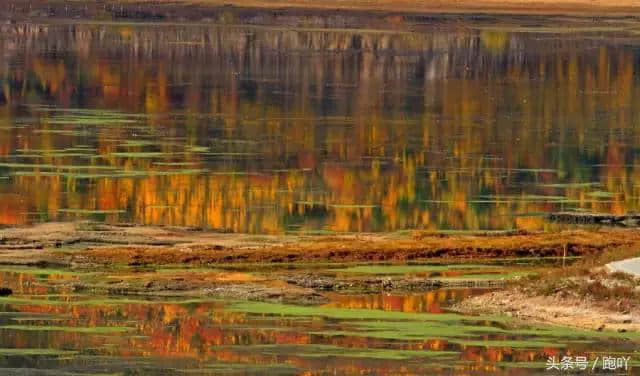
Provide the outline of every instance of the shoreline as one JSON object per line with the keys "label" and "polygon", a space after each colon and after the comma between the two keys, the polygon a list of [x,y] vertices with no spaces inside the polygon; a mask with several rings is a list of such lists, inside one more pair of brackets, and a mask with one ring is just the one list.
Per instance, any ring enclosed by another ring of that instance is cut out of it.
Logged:
{"label": "shoreline", "polygon": [[453,309],[459,312],[469,314],[501,314],[527,321],[550,323],[555,325],[601,331],[610,330],[621,332],[640,332],[640,275],[613,269],[611,264],[636,258],[640,253],[636,248],[607,251],[593,257],[581,259],[567,268],[551,270],[517,281],[504,289],[469,298],[456,304]]}
{"label": "shoreline", "polygon": [[453,311],[465,314],[494,314],[505,315],[519,319],[524,322],[532,322],[599,331],[607,330],[621,332],[640,332],[640,308],[637,307],[628,311],[622,312],[602,306],[601,302],[587,301],[581,299],[564,297],[559,294],[547,296],[529,296],[525,293],[516,289],[509,289],[492,292],[469,298],[452,306]]}
{"label": "shoreline", "polygon": [[[525,232],[446,235],[420,231],[397,233],[345,235],[254,235],[207,231],[184,228],[108,224],[84,221],[43,223],[27,227],[13,227],[0,230],[0,265],[15,267],[59,268],[89,276],[81,281],[60,281],[68,289],[118,296],[177,297],[212,297],[309,305],[326,304],[331,293],[385,293],[412,294],[443,288],[484,288],[491,292],[464,300],[452,308],[462,313],[506,315],[521,319],[598,330],[640,331],[640,279],[606,269],[610,262],[639,256],[640,232],[635,228],[604,227],[600,229],[529,233]],[[530,272],[513,272],[508,267],[487,279],[448,278],[436,275],[423,276],[400,273],[391,275],[330,273],[344,267],[363,265],[375,267],[409,267],[424,264],[462,267],[499,260],[563,260],[558,266],[537,266]]]}
{"label": "shoreline", "polygon": [[374,2],[362,0],[322,0],[314,2],[299,0],[276,0],[272,1],[256,0],[200,0],[195,2],[158,0],[152,1],[128,0],[109,0],[102,2],[82,1],[9,0],[4,9],[0,11],[0,19],[29,21],[53,19],[108,21],[180,21],[184,22],[199,21],[210,23],[228,24],[243,23],[243,19],[251,19],[255,22],[288,27],[300,27],[299,23],[318,22],[325,23],[324,27],[338,27],[346,23],[350,25],[364,22],[367,27],[411,29],[444,20],[458,26],[460,22],[468,19],[474,22],[486,18],[511,16],[522,17],[522,21],[533,24],[549,22],[548,17],[559,18],[558,22],[552,22],[550,26],[564,25],[563,17],[585,18],[585,22],[592,24],[594,16],[599,19],[614,18],[632,19],[640,17],[640,3],[633,0],[611,1],[564,0],[555,2],[544,0],[533,2],[522,0],[499,1],[491,0],[473,1],[469,0],[451,1],[437,0],[401,1],[379,0]]}
{"label": "shoreline", "polygon": [[524,231],[496,233],[448,234],[419,231],[395,233],[378,233],[331,235],[257,235],[197,230],[185,228],[129,225],[112,225],[85,221],[75,222],[53,222],[24,227],[11,227],[0,230],[0,264],[82,266],[117,265],[141,266],[148,265],[213,265],[221,263],[262,263],[383,262],[412,262],[430,260],[467,260],[509,257],[565,257],[594,255],[611,249],[623,247],[640,247],[640,232],[632,228],[609,228],[589,230],[568,230],[556,232],[528,232]]}
{"label": "shoreline", "polygon": [[273,1],[255,0],[199,0],[197,4],[209,6],[230,6],[263,9],[287,9],[332,10],[370,12],[389,12],[393,14],[403,13],[426,14],[526,14],[551,15],[626,15],[640,12],[640,4],[633,0],[611,1],[603,0],[596,2],[592,1],[574,0],[551,1],[545,0],[534,2],[523,0],[502,1],[498,0],[483,0],[479,1],[463,0],[452,1],[438,0],[420,0],[416,1],[404,0],[380,0],[376,1],[356,0],[345,1],[337,0],[322,0],[311,3],[303,0],[277,0]]}

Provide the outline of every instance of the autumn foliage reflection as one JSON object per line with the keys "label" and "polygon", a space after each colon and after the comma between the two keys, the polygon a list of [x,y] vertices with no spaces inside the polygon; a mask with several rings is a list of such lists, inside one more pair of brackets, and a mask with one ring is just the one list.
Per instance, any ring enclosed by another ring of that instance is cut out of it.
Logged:
{"label": "autumn foliage reflection", "polygon": [[[204,367],[215,362],[227,362],[251,365],[290,364],[300,369],[300,373],[321,374],[325,372],[418,375],[443,366],[442,362],[419,361],[407,363],[403,360],[331,356],[327,357],[309,356],[285,351],[274,354],[275,349],[261,351],[256,345],[289,345],[310,346],[315,344],[336,346],[348,349],[384,349],[450,351],[461,352],[455,358],[460,361],[445,368],[457,375],[475,371],[510,372],[498,366],[499,362],[528,362],[544,360],[549,355],[556,354],[553,349],[513,349],[509,347],[493,347],[458,345],[443,339],[418,339],[411,341],[397,341],[353,335],[332,336],[320,333],[343,327],[348,330],[350,324],[320,317],[310,318],[275,315],[255,315],[227,310],[222,302],[197,302],[181,304],[156,301],[121,302],[105,300],[103,305],[95,301],[84,303],[89,297],[58,289],[33,289],[35,285],[55,286],[62,279],[74,279],[74,276],[51,274],[45,275],[1,272],[0,283],[10,286],[23,297],[31,295],[38,302],[19,304],[3,303],[0,326],[13,323],[10,312],[17,317],[30,317],[29,325],[50,325],[81,328],[120,327],[130,328],[126,333],[111,335],[61,331],[27,331],[0,329],[0,348],[36,348],[81,349],[80,355],[60,358],[58,367],[83,361],[82,355],[91,354],[132,363],[137,358],[175,360],[189,360],[192,367]],[[401,296],[332,296],[332,307],[395,310],[409,312],[443,312],[439,305],[468,296],[472,290],[441,290],[424,294]],[[486,339],[507,339],[507,335],[493,334]],[[48,305],[43,300],[52,301]]]}
{"label": "autumn foliage reflection", "polygon": [[[618,42],[567,35],[435,29],[428,33],[377,33],[365,31],[298,30],[240,27],[75,25],[3,25],[0,29],[0,155],[5,162],[63,166],[86,165],[149,173],[134,177],[78,177],[35,166],[26,174],[14,174],[15,167],[0,167],[0,191],[17,197],[2,206],[1,224],[13,224],[75,216],[59,209],[102,210],[105,220],[220,228],[241,232],[276,233],[293,230],[376,231],[410,228],[497,229],[514,227],[536,229],[546,226],[539,217],[516,217],[512,214],[548,212],[572,207],[617,213],[638,209],[640,171],[634,146],[639,137],[638,50]],[[94,125],[71,121],[62,113],[31,105],[52,105],[58,108],[102,109],[140,116],[115,125],[99,122],[100,116],[93,114]],[[71,150],[79,145],[92,148],[88,157]]]}

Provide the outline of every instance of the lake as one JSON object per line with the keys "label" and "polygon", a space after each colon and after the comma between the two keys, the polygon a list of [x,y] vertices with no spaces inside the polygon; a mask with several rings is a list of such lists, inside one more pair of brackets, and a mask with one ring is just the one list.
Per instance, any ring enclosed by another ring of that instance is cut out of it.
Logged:
{"label": "lake", "polygon": [[0,224],[9,225],[87,218],[106,222],[185,226],[263,234],[391,231],[411,229],[460,230],[548,229],[545,212],[584,210],[619,214],[638,210],[640,194],[637,146],[640,136],[640,54],[637,25],[630,20],[610,30],[583,25],[579,28],[521,24],[523,20],[474,23],[472,18],[466,21],[400,26],[390,30],[246,25],[99,23],[18,23],[0,25]]}
{"label": "lake", "polygon": [[[118,224],[174,226],[251,234],[317,234],[407,231],[550,230],[560,226],[547,221],[548,213],[566,211],[622,214],[640,210],[640,24],[629,18],[592,23],[586,19],[472,16],[352,18],[285,17],[286,24],[263,21],[279,15],[251,15],[242,20],[223,12],[217,21],[185,23],[51,21],[0,24],[0,226],[12,226],[54,221],[88,220]],[[452,305],[468,297],[500,288],[505,279],[519,278],[573,261],[562,258],[535,262],[530,259],[481,261],[476,265],[287,264],[202,266],[102,265],[94,269],[0,267],[0,286],[13,289],[13,295],[0,298],[0,370],[15,375],[356,374],[478,374],[530,375],[543,373],[550,356],[629,356],[637,368],[637,333],[578,330],[519,321],[507,315],[462,315],[451,310]],[[322,278],[340,275],[347,283],[358,278],[432,278],[485,281],[478,286],[447,286],[417,291],[327,291],[322,305],[224,299],[211,295],[154,297],[110,290],[93,291],[91,283],[126,285],[127,281],[184,281],[185,274],[216,287],[252,281],[287,287],[287,277],[311,271]],[[78,249],[67,245],[55,251],[72,253]]]}

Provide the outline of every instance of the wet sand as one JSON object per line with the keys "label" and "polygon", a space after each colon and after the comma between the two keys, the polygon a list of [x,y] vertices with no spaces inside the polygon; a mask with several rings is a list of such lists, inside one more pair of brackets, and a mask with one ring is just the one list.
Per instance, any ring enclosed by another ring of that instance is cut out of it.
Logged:
{"label": "wet sand", "polygon": [[456,305],[453,309],[465,313],[480,313],[484,314],[491,313],[512,316],[530,323],[534,322],[594,330],[612,330],[622,332],[640,331],[640,307],[636,307],[622,312],[603,302],[582,299],[563,296],[556,294],[549,296],[529,296],[524,292],[517,289],[507,289],[470,298]]}

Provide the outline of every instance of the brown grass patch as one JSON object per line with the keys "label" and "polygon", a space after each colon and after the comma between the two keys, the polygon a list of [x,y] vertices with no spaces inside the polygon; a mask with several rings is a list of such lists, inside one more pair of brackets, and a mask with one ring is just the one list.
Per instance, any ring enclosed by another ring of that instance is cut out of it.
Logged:
{"label": "brown grass patch", "polygon": [[588,257],[580,260],[568,267],[526,277],[517,282],[517,288],[526,296],[557,296],[564,298],[586,299],[597,305],[607,307],[615,311],[625,312],[640,307],[640,279],[626,273],[618,272],[610,272],[603,267],[607,264],[614,261],[640,256],[640,249],[636,246],[622,246],[613,248],[593,257]]}
{"label": "brown grass patch", "polygon": [[507,257],[585,256],[623,247],[631,249],[640,245],[640,234],[636,231],[612,229],[604,231],[568,231],[553,233],[520,234],[491,236],[457,236],[422,235],[411,238],[394,238],[384,235],[369,235],[355,238],[351,236],[305,237],[282,236],[279,243],[264,243],[260,247],[241,241],[247,235],[236,235],[232,243],[228,239],[233,235],[223,235],[227,245],[217,246],[217,236],[209,234],[192,234],[193,245],[183,244],[166,247],[134,246],[116,247],[97,247],[81,253],[83,259],[95,263],[111,263],[137,265],[150,264],[201,264],[267,262],[275,263],[298,262],[330,262],[357,261],[366,262],[381,261],[402,262],[427,259],[465,259]]}

